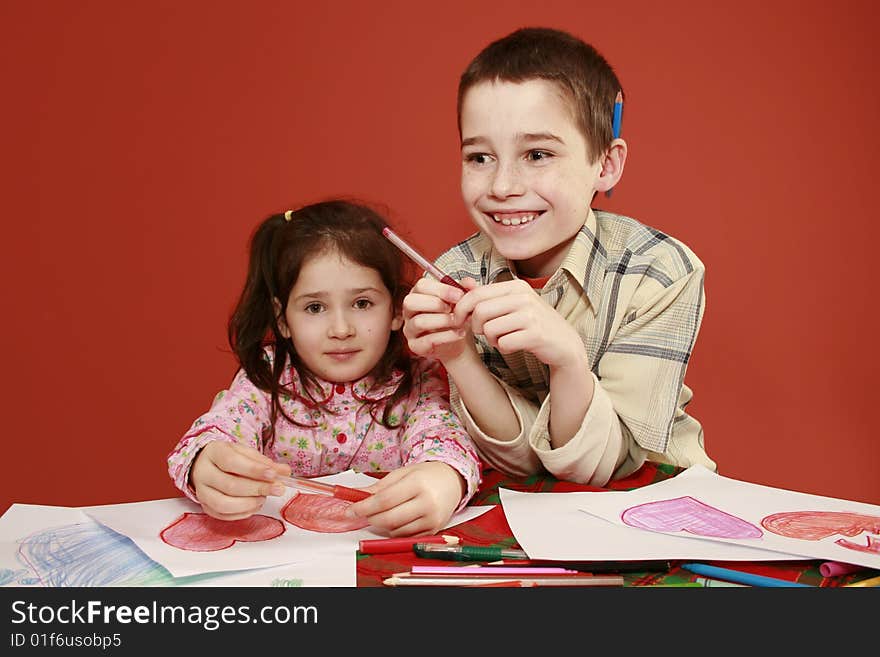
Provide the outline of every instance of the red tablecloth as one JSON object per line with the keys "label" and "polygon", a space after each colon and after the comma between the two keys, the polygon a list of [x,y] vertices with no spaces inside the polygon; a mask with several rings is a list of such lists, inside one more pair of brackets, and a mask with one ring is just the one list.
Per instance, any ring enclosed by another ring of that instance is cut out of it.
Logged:
{"label": "red tablecloth", "polygon": [[[671,466],[649,463],[631,476],[608,484],[604,489],[558,480],[549,475],[524,478],[512,478],[494,470],[485,470],[480,488],[471,503],[475,505],[497,505],[494,509],[474,519],[445,530],[441,533],[459,537],[462,544],[498,547],[519,547],[505,518],[498,494],[499,488],[530,492],[558,492],[612,490],[629,490],[664,480],[677,474],[681,470]],[[866,577],[865,573],[824,578],[819,571],[820,560],[770,562],[710,562],[715,565],[772,577],[824,587],[835,587]],[[357,555],[357,586],[362,587],[383,586],[383,580],[395,573],[406,572],[414,565],[450,565],[461,566],[462,562],[447,561],[421,558],[410,552],[389,554]],[[682,569],[674,562],[669,572],[653,573],[624,573],[627,586],[680,583],[694,580],[697,576]]]}

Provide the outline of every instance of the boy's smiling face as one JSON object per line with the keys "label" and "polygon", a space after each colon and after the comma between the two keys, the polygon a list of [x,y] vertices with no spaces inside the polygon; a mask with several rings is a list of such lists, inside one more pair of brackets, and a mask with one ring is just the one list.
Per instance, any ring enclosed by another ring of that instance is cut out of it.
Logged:
{"label": "boy's smiling face", "polygon": [[464,202],[477,228],[489,237],[498,251],[509,260],[516,262],[519,274],[530,277],[548,276],[556,271],[573,239],[585,222],[594,193],[606,189],[599,177],[602,170],[602,157],[591,163],[585,138],[577,127],[571,107],[558,87],[551,82],[536,79],[518,83],[498,81],[480,83],[468,90],[463,99],[461,111],[462,163],[461,189]]}

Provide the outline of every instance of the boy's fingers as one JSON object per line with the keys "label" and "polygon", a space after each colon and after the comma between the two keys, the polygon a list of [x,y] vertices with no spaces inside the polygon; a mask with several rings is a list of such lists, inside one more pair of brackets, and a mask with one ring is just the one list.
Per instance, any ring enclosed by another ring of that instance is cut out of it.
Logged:
{"label": "boy's fingers", "polygon": [[404,305],[404,315],[406,319],[422,313],[449,313],[451,310],[451,305],[445,302],[444,300],[432,295],[416,294],[411,294],[406,299]]}
{"label": "boy's fingers", "polygon": [[452,305],[458,302],[464,294],[459,288],[435,280],[431,278],[421,278],[412,289],[412,292],[420,294],[429,295],[439,298]]}
{"label": "boy's fingers", "polygon": [[454,317],[449,313],[433,313],[417,316],[410,321],[411,328],[415,336],[420,336],[426,333],[444,329],[457,328],[457,324],[454,321]]}

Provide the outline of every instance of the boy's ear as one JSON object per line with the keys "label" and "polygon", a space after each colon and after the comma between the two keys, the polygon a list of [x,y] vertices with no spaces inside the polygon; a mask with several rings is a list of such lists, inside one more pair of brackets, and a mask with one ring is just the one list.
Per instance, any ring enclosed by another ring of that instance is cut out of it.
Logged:
{"label": "boy's ear", "polygon": [[288,339],[291,337],[289,329],[286,323],[286,320],[283,314],[280,302],[277,298],[273,298],[272,302],[273,306],[273,310],[276,320],[277,327],[282,336]]}
{"label": "boy's ear", "polygon": [[601,161],[601,168],[595,184],[595,190],[599,192],[607,191],[613,188],[621,178],[624,168],[627,155],[627,143],[622,139],[618,138],[613,140],[608,150],[603,157]]}

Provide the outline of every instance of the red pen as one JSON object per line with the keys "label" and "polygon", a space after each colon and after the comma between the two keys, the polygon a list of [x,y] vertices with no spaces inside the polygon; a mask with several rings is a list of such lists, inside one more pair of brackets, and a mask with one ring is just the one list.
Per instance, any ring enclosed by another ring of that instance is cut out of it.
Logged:
{"label": "red pen", "polygon": [[359,551],[363,554],[372,554],[406,552],[411,551],[415,543],[432,543],[450,545],[457,545],[460,540],[458,537],[445,535],[439,536],[426,536],[416,537],[363,540],[359,541]]}
{"label": "red pen", "polygon": [[388,227],[384,227],[382,231],[384,236],[388,239],[413,261],[440,281],[448,285],[454,286],[465,292],[468,292],[464,287],[425,258],[408,244]]}
{"label": "red pen", "polygon": [[361,489],[357,489],[339,485],[333,485],[292,476],[293,477],[281,477],[276,480],[287,486],[301,489],[322,494],[330,495],[336,498],[352,502],[357,502],[369,497],[373,494]]}

